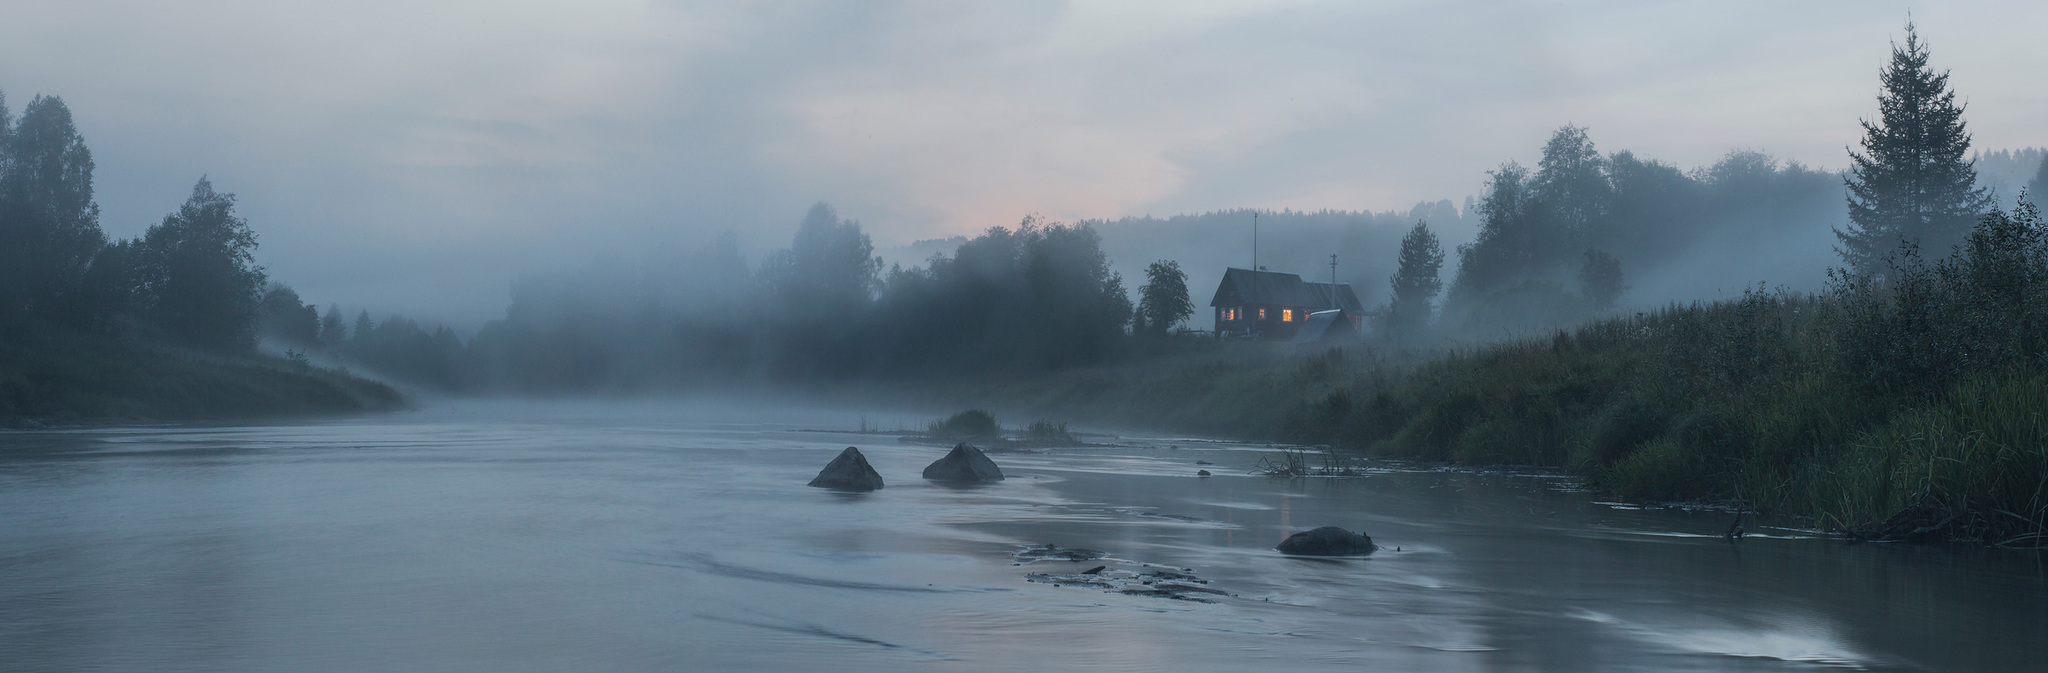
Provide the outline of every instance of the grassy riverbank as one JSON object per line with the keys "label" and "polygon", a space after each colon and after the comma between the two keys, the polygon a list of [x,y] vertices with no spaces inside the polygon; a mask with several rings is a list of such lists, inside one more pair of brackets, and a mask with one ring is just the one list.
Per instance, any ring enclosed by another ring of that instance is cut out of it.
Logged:
{"label": "grassy riverbank", "polygon": [[253,418],[356,413],[397,408],[405,402],[395,390],[383,384],[286,360],[255,356],[228,357],[139,346],[54,331],[12,335],[0,341],[0,427],[31,427],[59,424]]}
{"label": "grassy riverbank", "polygon": [[2032,547],[2048,535],[2048,229],[2030,211],[1987,219],[1962,253],[1925,265],[1908,257],[1885,279],[1840,278],[1822,296],[1806,297],[1758,291],[1736,300],[1679,307],[1591,324],[1546,336],[1439,353],[1392,352],[1371,346],[1299,356],[1261,345],[1206,349],[1180,357],[1060,374],[1021,387],[1032,392],[1012,405],[1076,418],[1253,439],[1329,445],[1341,451],[1479,465],[1516,464],[1570,468],[1609,492],[1644,500],[1728,500],[1763,512],[1800,517],[1828,528],[1888,538],[1965,539]]}

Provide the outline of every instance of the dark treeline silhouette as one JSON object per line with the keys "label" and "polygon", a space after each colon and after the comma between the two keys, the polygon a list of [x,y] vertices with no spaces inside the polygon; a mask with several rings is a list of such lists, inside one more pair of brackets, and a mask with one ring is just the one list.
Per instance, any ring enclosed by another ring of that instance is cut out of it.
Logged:
{"label": "dark treeline silhouette", "polygon": [[1972,162],[1977,174],[1979,185],[1989,190],[1996,203],[2012,203],[2022,189],[2027,189],[2030,193],[2038,195],[2040,191],[2032,186],[2044,163],[2048,158],[2048,149],[2035,147],[2010,150],[1982,151],[1975,153]]}
{"label": "dark treeline silhouette", "polygon": [[267,276],[252,260],[257,238],[245,221],[234,213],[234,195],[217,192],[202,176],[183,205],[137,239],[110,241],[101,229],[93,188],[93,158],[62,99],[52,96],[37,96],[28,103],[17,122],[0,96],[0,328],[16,335],[39,326],[54,326],[106,336],[154,341],[219,352],[244,352],[254,345],[259,298]]}
{"label": "dark treeline silhouette", "polygon": [[[406,381],[454,391],[568,392],[709,389],[738,383],[793,384],[834,381],[1038,372],[1105,361],[1126,349],[1134,307],[1092,227],[1025,219],[1014,228],[995,227],[915,266],[893,265],[885,271],[862,227],[821,203],[809,210],[786,249],[776,250],[750,267],[728,232],[688,255],[648,258],[636,266],[604,259],[577,273],[529,276],[515,283],[505,318],[488,323],[466,345],[444,329],[432,331],[396,316],[378,324],[361,315],[352,329],[334,329],[325,346],[348,361]],[[1173,288],[1170,262],[1152,279],[1161,285],[1154,317],[1180,323],[1191,311],[1185,285]]]}
{"label": "dark treeline silhouette", "polygon": [[35,96],[16,119],[0,94],[0,423],[30,425],[91,419],[183,418],[348,411],[393,406],[400,401],[389,388],[298,363],[263,358],[255,352],[259,332],[287,335],[298,343],[318,341],[319,319],[287,286],[267,285],[266,271],[255,264],[256,234],[235,211],[235,196],[218,191],[202,176],[184,203],[136,239],[110,240],[102,230],[94,191],[92,154],[63,100],[54,96]]}
{"label": "dark treeline silhouette", "polygon": [[[1511,162],[1490,173],[1486,193],[1478,205],[1481,220],[1475,240],[1458,248],[1458,265],[1438,324],[1446,333],[1479,336],[1565,325],[1594,317],[1617,305],[1649,305],[1702,298],[1768,279],[1787,284],[1816,284],[1827,261],[1827,234],[1843,217],[1840,176],[1750,151],[1734,151],[1712,166],[1688,171],[1625,151],[1601,155],[1586,129],[1566,125],[1551,137],[1534,172]],[[1632,286],[1642,291],[1633,299],[1622,292]]]}

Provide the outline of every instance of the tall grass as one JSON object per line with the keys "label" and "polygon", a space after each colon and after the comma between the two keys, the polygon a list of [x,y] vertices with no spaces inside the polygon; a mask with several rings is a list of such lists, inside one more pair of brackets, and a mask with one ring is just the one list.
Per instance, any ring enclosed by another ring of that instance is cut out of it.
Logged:
{"label": "tall grass", "polygon": [[1930,263],[1908,248],[1879,276],[1836,274],[1826,291],[1814,297],[1754,288],[1738,299],[1679,306],[1601,321],[1539,337],[1440,352],[1405,352],[1363,347],[1303,356],[1265,345],[1241,345],[1191,357],[1069,373],[1033,386],[1043,397],[1020,402],[1091,418],[1247,438],[1330,445],[1346,451],[1474,464],[1527,464],[1572,468],[1610,492],[1643,499],[1732,501],[1760,511],[1807,517],[1823,526],[1882,537],[1963,538],[2018,545],[2048,540],[2048,226],[2031,205],[2015,211],[1987,216],[1957,253]]}

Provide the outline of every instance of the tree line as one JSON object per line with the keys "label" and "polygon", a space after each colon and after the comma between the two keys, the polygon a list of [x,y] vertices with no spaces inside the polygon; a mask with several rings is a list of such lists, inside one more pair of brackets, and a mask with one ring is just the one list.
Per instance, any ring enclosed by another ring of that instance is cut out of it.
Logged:
{"label": "tree line", "polygon": [[[1552,134],[1534,171],[1511,161],[1490,172],[1485,194],[1476,206],[1481,219],[1475,240],[1457,247],[1457,269],[1440,304],[1442,249],[1425,224],[1418,223],[1402,245],[1383,324],[1389,338],[1416,339],[1433,329],[1436,336],[1475,336],[1514,330],[1531,331],[1581,322],[1612,311],[1630,287],[1629,277],[1702,283],[1735,281],[1736,288],[1764,280],[1701,269],[1690,275],[1672,273],[1701,258],[1741,269],[1745,257],[1782,254],[1787,231],[1805,230],[1806,266],[1823,267],[1823,242],[1810,236],[1836,212],[1846,216],[1826,229],[1843,273],[1882,278],[1906,256],[1943,257],[1963,243],[1976,222],[1995,209],[1990,190],[1980,185],[1969,151],[1970,136],[1947,74],[1930,67],[1928,48],[1909,24],[1904,45],[1896,45],[1880,76],[1879,117],[1863,121],[1864,136],[1845,175],[1818,171],[1751,151],[1734,151],[1714,165],[1689,172],[1627,152],[1598,153],[1587,129],[1567,125]],[[2030,187],[2035,194],[2048,185],[2048,161],[2022,151],[2040,163]]]}
{"label": "tree line", "polygon": [[[914,266],[883,265],[862,226],[819,202],[802,219],[789,245],[749,264],[729,231],[686,254],[645,259],[637,266],[604,259],[574,273],[527,276],[514,283],[505,317],[487,324],[467,342],[394,316],[380,324],[360,315],[353,328],[334,329],[316,343],[340,357],[406,380],[452,390],[548,392],[669,389],[720,386],[735,382],[790,383],[952,376],[995,376],[1099,363],[1167,343],[1193,312],[1184,272],[1170,259],[1151,263],[1133,301],[1092,226],[1025,217],[1016,227],[994,227]],[[290,298],[280,300],[301,336],[317,334],[310,314]]]}
{"label": "tree line", "polygon": [[[219,352],[250,352],[261,338],[295,354],[354,364],[439,389],[547,391],[678,387],[752,378],[786,381],[886,376],[984,375],[1065,368],[1158,350],[1196,309],[1188,288],[1236,261],[1210,254],[1236,245],[1250,211],[1065,224],[1032,219],[946,242],[919,263],[884,265],[862,227],[821,202],[803,218],[788,246],[749,264],[728,232],[693,251],[631,265],[606,260],[580,272],[526,277],[514,283],[507,313],[470,338],[402,317],[319,310],[254,264],[255,236],[233,201],[201,177],[187,202],[135,240],[111,240],[100,230],[92,190],[92,157],[60,98],[38,95],[16,120],[0,102],[0,329],[16,332],[39,325]],[[1879,276],[1897,255],[1954,245],[1990,204],[1966,157],[1969,141],[1954,94],[1928,65],[1926,48],[1910,30],[1881,77],[1880,110],[1847,174],[1819,171],[1756,152],[1734,151],[1713,165],[1688,171],[1626,151],[1602,153],[1586,129],[1568,125],[1553,133],[1533,170],[1510,161],[1490,173],[1483,198],[1420,204],[1408,213],[1273,213],[1267,249],[1274,260],[1320,259],[1333,248],[1352,260],[1394,253],[1392,262],[1347,263],[1344,280],[1393,269],[1374,327],[1384,339],[1488,338],[1572,323],[1661,298],[1694,298],[1700,286],[1748,287],[1746,261],[1778,255],[1810,270],[1820,266],[1812,232],[1833,243],[1849,273]],[[1108,251],[1161,240],[1161,232],[1180,232],[1160,249],[1210,260],[1188,268],[1168,259],[1122,269],[1145,276],[1134,300]],[[1472,228],[1474,238],[1448,254],[1434,227]]]}
{"label": "tree line", "polygon": [[258,240],[246,221],[235,214],[235,196],[216,191],[208,179],[200,177],[186,202],[136,239],[110,240],[99,225],[100,212],[94,197],[92,154],[61,97],[37,95],[14,117],[0,92],[0,336],[12,338],[51,328],[221,352],[243,352],[255,346],[258,301],[267,276],[252,258]]}
{"label": "tree line", "polygon": [[738,379],[788,381],[1040,370],[1098,362],[1123,349],[1135,316],[1142,334],[1161,338],[1192,314],[1184,273],[1170,260],[1150,267],[1142,307],[1132,304],[1093,227],[1026,218],[1015,227],[995,227],[913,267],[883,266],[861,225],[818,203],[800,223],[790,245],[749,266],[728,231],[689,255],[649,261],[636,271],[600,264],[583,274],[526,277],[514,284],[507,314],[466,341],[449,329],[393,315],[377,321],[365,310],[348,319],[336,305],[322,311],[256,265],[257,235],[236,210],[235,198],[201,176],[186,202],[135,239],[110,239],[101,228],[93,191],[93,156],[62,98],[37,95],[16,119],[0,95],[0,339],[77,333],[118,343],[181,348],[233,356],[252,355],[263,342],[299,361],[362,367],[422,386],[451,391],[561,391],[713,385]]}

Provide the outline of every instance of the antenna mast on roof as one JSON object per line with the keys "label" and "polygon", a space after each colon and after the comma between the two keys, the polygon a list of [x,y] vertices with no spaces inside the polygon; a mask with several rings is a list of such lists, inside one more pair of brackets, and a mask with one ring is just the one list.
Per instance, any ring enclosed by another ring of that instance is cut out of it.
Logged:
{"label": "antenna mast on roof", "polygon": [[1331,270],[1331,283],[1329,295],[1332,307],[1335,308],[1341,308],[1336,289],[1337,285],[1337,277],[1338,255],[1333,253],[1331,256],[1330,266]]}

